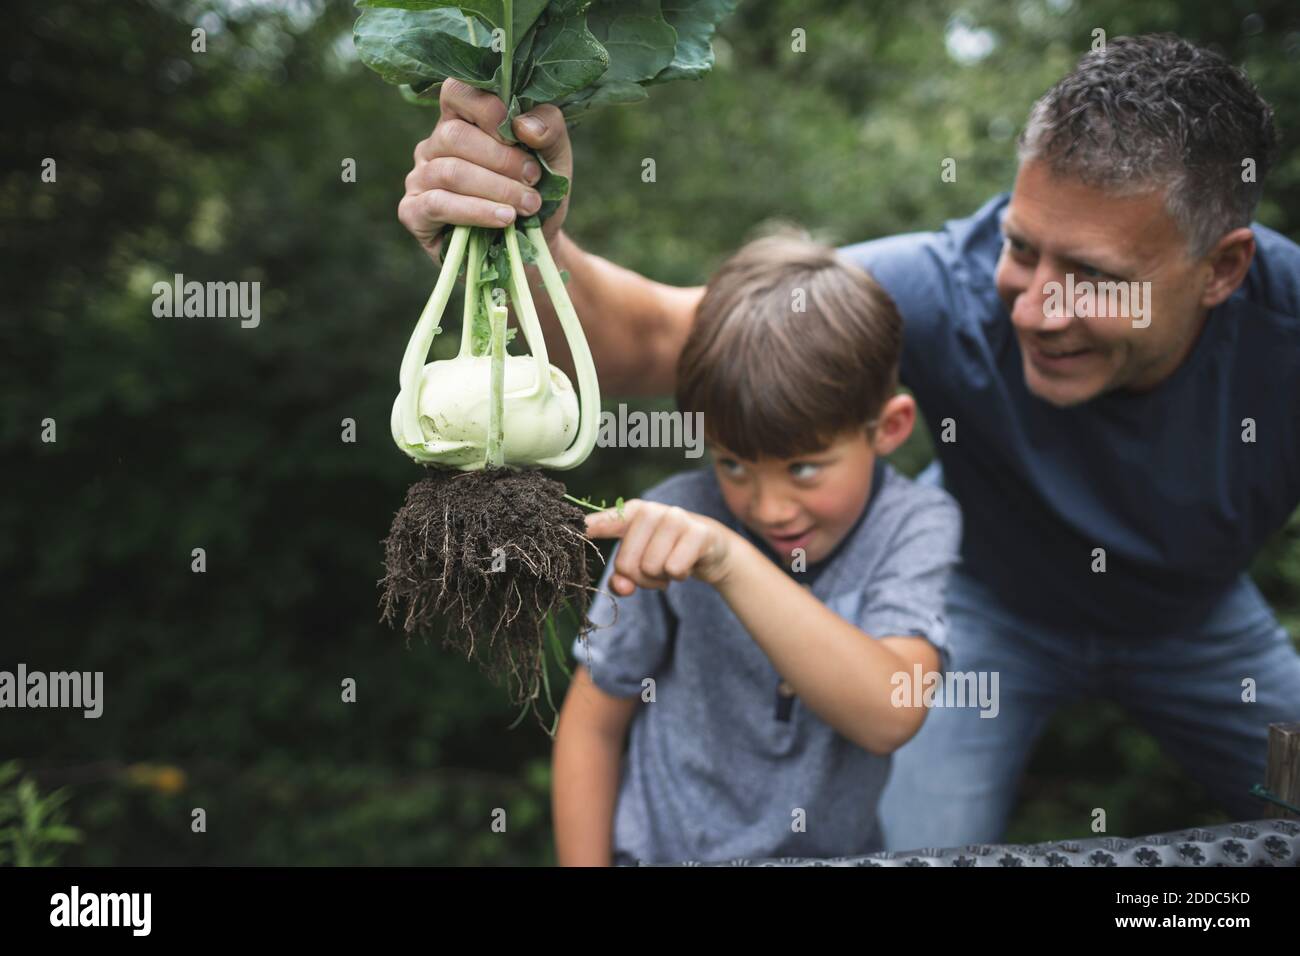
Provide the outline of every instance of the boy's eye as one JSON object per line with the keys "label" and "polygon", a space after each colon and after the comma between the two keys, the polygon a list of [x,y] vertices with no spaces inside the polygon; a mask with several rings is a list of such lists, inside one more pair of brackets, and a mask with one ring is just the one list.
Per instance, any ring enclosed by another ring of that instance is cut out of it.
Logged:
{"label": "boy's eye", "polygon": [[1006,236],[1005,240],[1009,248],[1017,254],[1024,255],[1029,253],[1029,248],[1025,243],[1018,239],[1010,236]]}
{"label": "boy's eye", "polygon": [[734,459],[724,458],[717,458],[716,463],[723,472],[732,477],[739,477],[744,474],[744,469],[742,465]]}
{"label": "boy's eye", "polygon": [[807,462],[800,462],[789,465],[789,471],[792,476],[798,479],[805,479],[815,477],[819,472],[821,467],[819,464]]}

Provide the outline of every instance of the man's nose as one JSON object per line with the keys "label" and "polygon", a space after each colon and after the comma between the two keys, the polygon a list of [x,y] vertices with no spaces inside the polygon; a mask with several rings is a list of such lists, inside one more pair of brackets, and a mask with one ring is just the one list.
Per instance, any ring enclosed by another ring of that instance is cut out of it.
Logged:
{"label": "man's nose", "polygon": [[1010,317],[1014,325],[1025,331],[1047,332],[1058,331],[1066,328],[1073,322],[1073,305],[1069,282],[1066,276],[1040,260],[1026,287],[1016,295]]}

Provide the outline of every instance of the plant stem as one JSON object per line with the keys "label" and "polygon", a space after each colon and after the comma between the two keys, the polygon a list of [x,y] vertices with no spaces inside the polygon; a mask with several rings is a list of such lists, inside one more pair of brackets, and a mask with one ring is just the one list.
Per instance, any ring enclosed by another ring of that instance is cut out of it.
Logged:
{"label": "plant stem", "polygon": [[513,52],[514,48],[513,35],[513,0],[503,0],[504,23],[503,27],[505,38],[502,63],[501,98],[508,111],[511,103],[511,92]]}
{"label": "plant stem", "polygon": [[571,502],[595,512],[603,512],[608,508],[597,506],[590,502],[570,495],[566,493],[563,497]]}
{"label": "plant stem", "polygon": [[505,339],[507,310],[505,306],[493,304],[491,308],[491,351],[488,431],[486,441],[485,468],[504,468],[504,436],[503,432]]}
{"label": "plant stem", "polygon": [[419,422],[418,401],[421,376],[434,338],[439,331],[441,318],[459,271],[467,246],[470,228],[466,226],[456,226],[448,243],[439,275],[434,289],[418,320],[403,357],[398,378],[402,396],[400,425],[404,441],[410,446],[419,446],[425,439]]}
{"label": "plant stem", "polygon": [[540,225],[526,227],[526,235],[532,241],[537,253],[537,266],[570,350],[576,373],[576,386],[579,392],[580,418],[578,433],[570,447],[558,455],[540,460],[536,463],[545,468],[563,470],[575,467],[585,461],[595,446],[598,433],[600,410],[600,390],[593,359],[580,322],[552,256]]}
{"label": "plant stem", "polygon": [[457,356],[462,358],[472,355],[473,328],[480,304],[476,293],[479,283],[479,277],[484,256],[481,232],[478,228],[471,228],[466,256],[466,279],[462,325],[461,345]]}
{"label": "plant stem", "polygon": [[509,263],[511,296],[516,308],[516,317],[535,364],[536,373],[532,395],[549,394],[551,386],[549,358],[544,336],[532,297],[525,270],[525,264],[519,247],[516,226],[512,223],[504,228],[504,237]]}

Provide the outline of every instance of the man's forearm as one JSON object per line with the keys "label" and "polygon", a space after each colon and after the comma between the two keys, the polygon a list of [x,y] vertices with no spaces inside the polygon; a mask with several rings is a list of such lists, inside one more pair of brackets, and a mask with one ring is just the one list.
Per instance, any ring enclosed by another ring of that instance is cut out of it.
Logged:
{"label": "man's forearm", "polygon": [[[676,362],[704,288],[681,288],[658,283],[581,249],[561,230],[550,246],[557,268],[570,274],[565,288],[581,322],[605,395],[667,395],[673,391]],[[573,373],[569,350],[537,268],[527,267],[531,292],[541,321],[551,362]]]}

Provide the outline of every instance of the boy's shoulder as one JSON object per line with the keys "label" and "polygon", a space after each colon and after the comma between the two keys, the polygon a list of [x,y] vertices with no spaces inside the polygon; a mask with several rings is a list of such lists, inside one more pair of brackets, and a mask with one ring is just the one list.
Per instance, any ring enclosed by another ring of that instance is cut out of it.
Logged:
{"label": "boy's shoulder", "polygon": [[872,574],[862,575],[863,569],[880,569],[882,562],[908,565],[917,560],[924,562],[955,562],[960,549],[962,522],[960,508],[950,494],[941,487],[909,478],[887,462],[880,462],[876,475],[880,485],[875,487],[866,514],[828,562],[824,573],[830,582],[855,582],[864,587],[871,585]]}
{"label": "boy's shoulder", "polygon": [[908,477],[887,462],[883,464],[883,483],[872,506],[873,513],[878,506],[884,512],[903,512],[909,514],[932,514],[938,518],[951,517],[960,520],[960,509],[955,500],[947,491],[938,485],[926,483]]}

